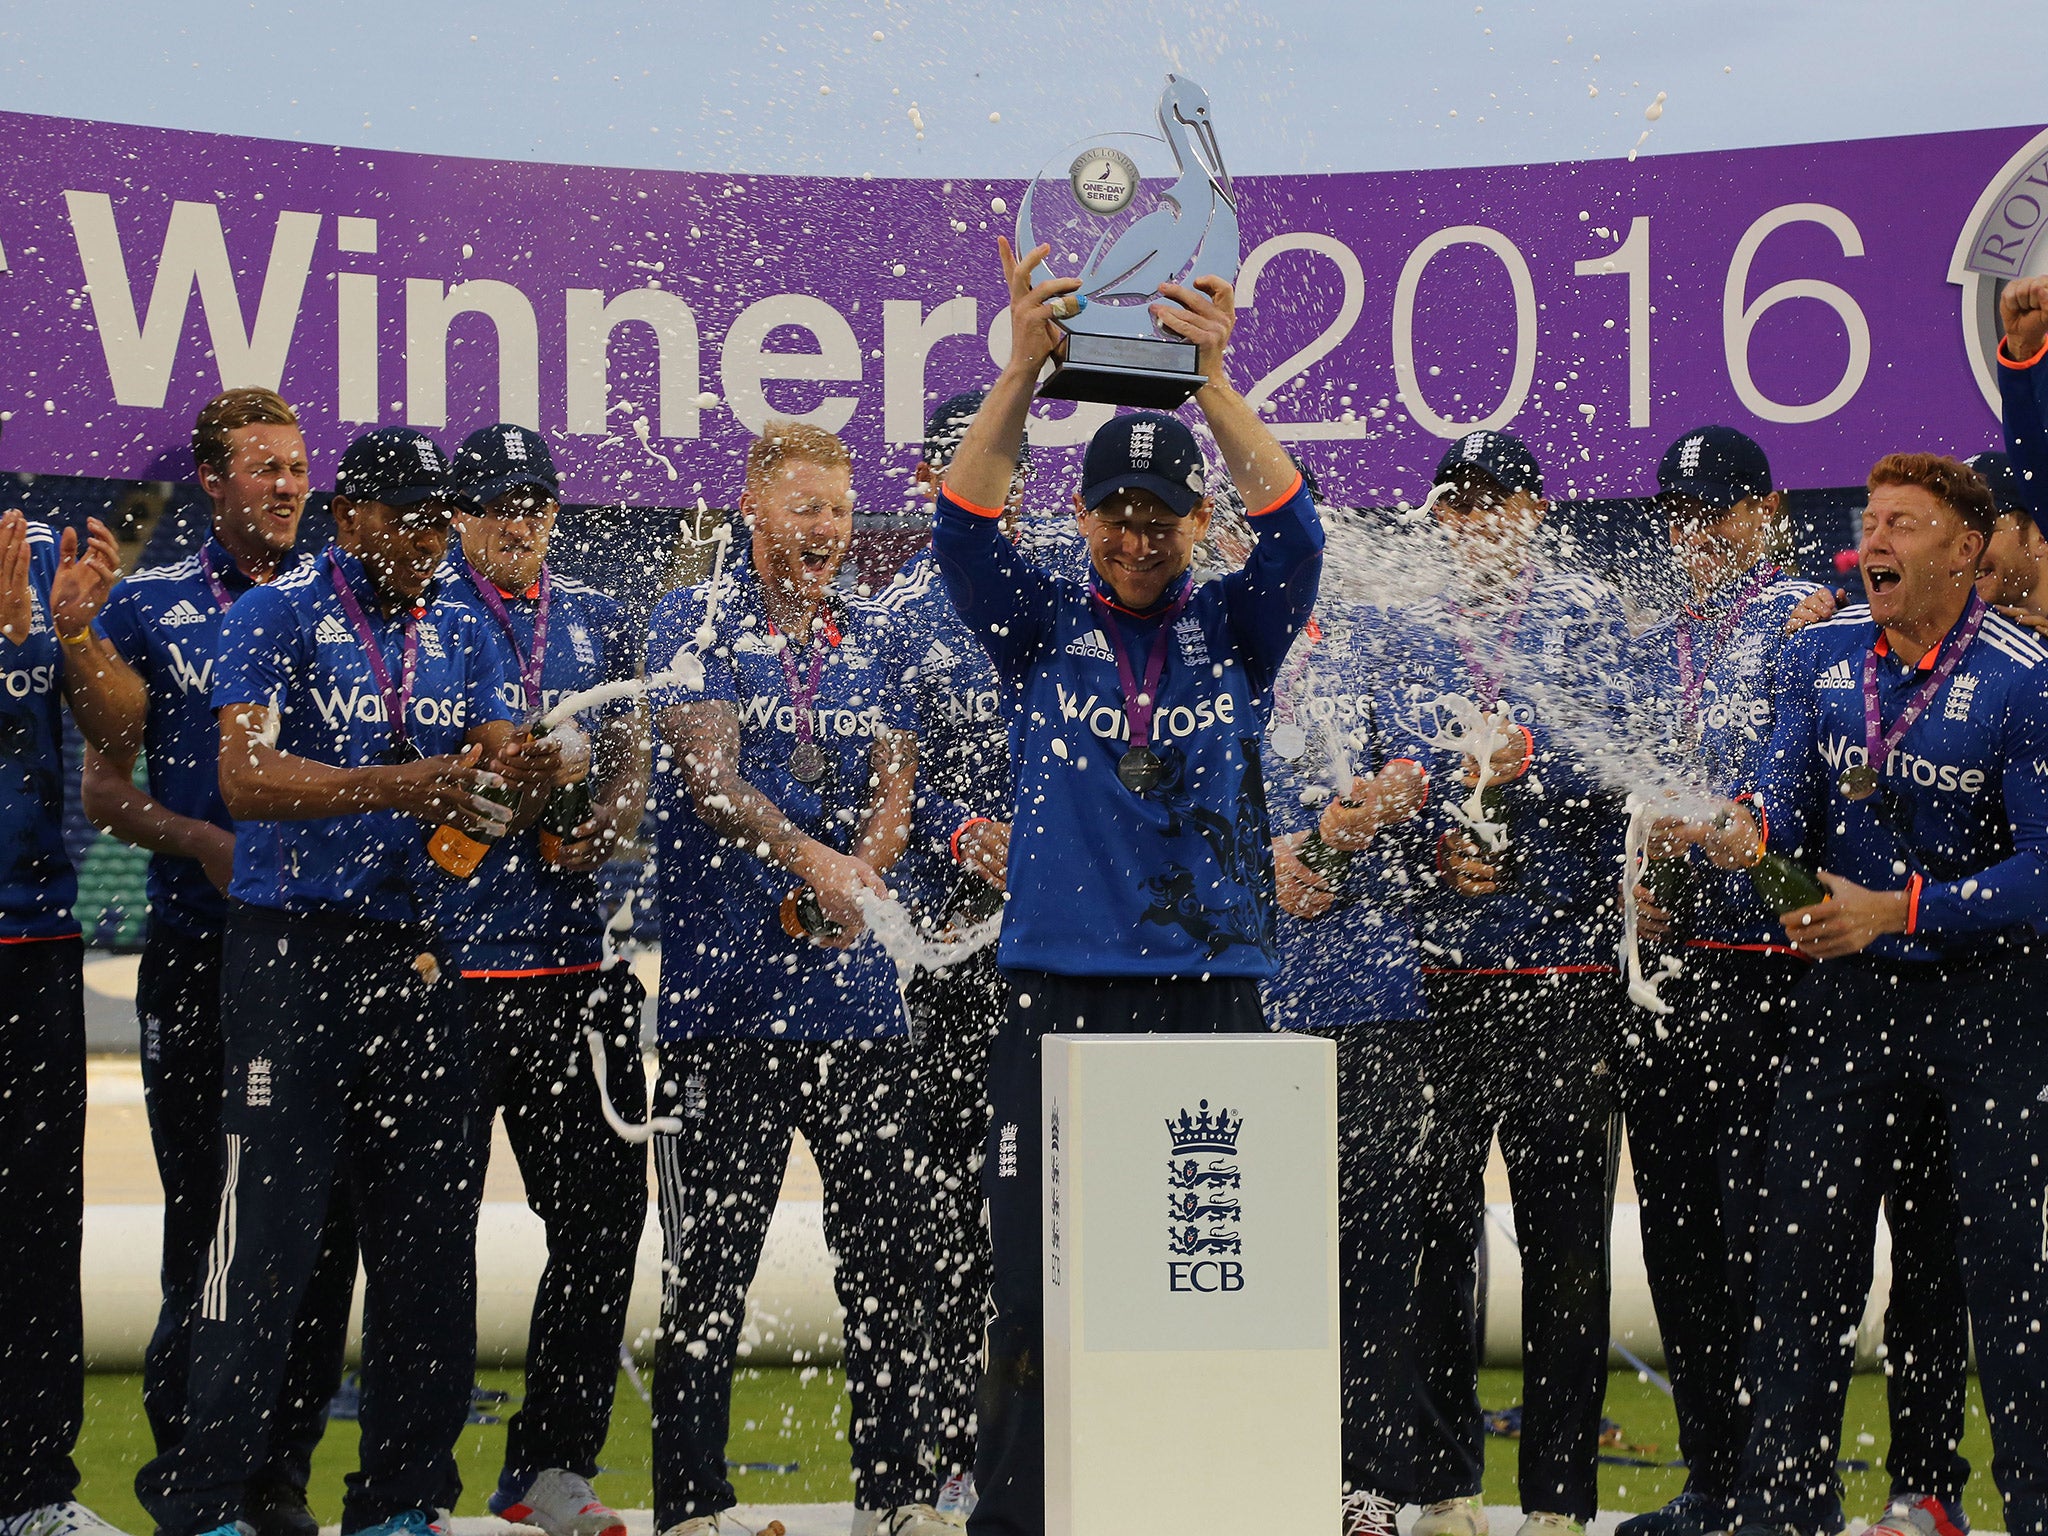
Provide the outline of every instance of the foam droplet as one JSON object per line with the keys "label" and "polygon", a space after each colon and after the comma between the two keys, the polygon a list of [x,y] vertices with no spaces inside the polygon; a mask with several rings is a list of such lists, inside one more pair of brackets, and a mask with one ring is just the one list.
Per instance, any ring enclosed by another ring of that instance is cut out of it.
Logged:
{"label": "foam droplet", "polygon": [[1667,98],[1665,92],[1660,91],[1653,102],[1646,107],[1644,115],[1646,120],[1653,123],[1659,121],[1663,114],[1663,104]]}
{"label": "foam droplet", "polygon": [[1000,197],[996,197],[991,200],[991,211],[999,216],[1007,213],[1007,205],[1006,200]]}

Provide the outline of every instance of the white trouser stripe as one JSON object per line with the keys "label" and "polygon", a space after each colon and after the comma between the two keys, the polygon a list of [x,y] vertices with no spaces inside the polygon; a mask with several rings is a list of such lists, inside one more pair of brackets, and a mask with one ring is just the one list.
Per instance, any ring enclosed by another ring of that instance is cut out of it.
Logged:
{"label": "white trouser stripe", "polygon": [[210,1250],[208,1275],[202,1297],[201,1317],[206,1320],[227,1321],[228,1277],[236,1245],[236,1203],[242,1140],[239,1135],[230,1133],[226,1138],[226,1174],[217,1219],[216,1233]]}

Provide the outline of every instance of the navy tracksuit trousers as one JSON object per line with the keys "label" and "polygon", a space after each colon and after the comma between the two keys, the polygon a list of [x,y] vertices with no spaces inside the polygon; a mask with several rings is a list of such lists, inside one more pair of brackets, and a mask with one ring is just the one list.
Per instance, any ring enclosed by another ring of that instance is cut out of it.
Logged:
{"label": "navy tracksuit trousers", "polygon": [[1304,1030],[1336,1044],[1338,1083],[1338,1145],[1343,1477],[1346,1491],[1366,1490],[1412,1502],[1419,1498],[1415,1478],[1416,1403],[1411,1312],[1420,1239],[1416,1217],[1419,1145],[1425,1103],[1415,1021]]}
{"label": "navy tracksuit trousers", "polygon": [[[143,1402],[159,1453],[177,1442],[185,1427],[192,1319],[216,1225],[222,1181],[222,1135],[221,936],[190,936],[155,921],[148,930],[137,979],[136,1007],[142,1036],[142,1080],[154,1154],[165,1198],[161,1272],[162,1308],[144,1360]],[[357,1261],[353,1224],[344,1194],[328,1213],[328,1242],[295,1327],[263,1468],[251,1481],[304,1491],[330,1402],[340,1382]]]}
{"label": "navy tracksuit trousers", "polygon": [[1486,1218],[1484,1174],[1496,1130],[1509,1176],[1522,1266],[1524,1405],[1517,1473],[1523,1508],[1589,1522],[1597,1506],[1596,1471],[1609,1342],[1609,1229],[1616,1165],[1614,1055],[1624,998],[1614,974],[1603,972],[1554,975],[1439,973],[1424,978],[1429,1017],[1422,1031],[1427,1112],[1420,1152],[1422,1276],[1414,1300],[1421,1421],[1417,1429],[1416,1498],[1427,1503],[1481,1492],[1484,1446],[1478,1378],[1476,1250]]}
{"label": "navy tracksuit trousers", "polygon": [[474,1230],[481,1185],[475,1155],[475,1102],[455,985],[425,982],[413,965],[430,936],[412,925],[235,905],[230,910],[224,951],[225,1173],[217,1227],[192,1332],[188,1424],[182,1439],[137,1474],[137,1494],[164,1536],[191,1536],[241,1516],[246,1486],[267,1460],[271,1425],[295,1327],[322,1261],[336,1185],[349,1191],[367,1273],[360,1469],[350,1474],[340,1528],[349,1533],[408,1510],[449,1503],[460,1482],[452,1451],[468,1414],[475,1356]]}
{"label": "navy tracksuit trousers", "polygon": [[[1732,1500],[1750,1419],[1741,1373],[1752,1326],[1761,1188],[1791,992],[1813,967],[1804,957],[1763,951],[1690,948],[1682,975],[1662,987],[1671,1015],[1635,1014],[1622,1054],[1622,1087],[1640,1209],[1645,1263],[1671,1382],[1690,1492],[1718,1501]],[[1957,1500],[1970,1470],[1955,1448],[1963,1429],[1967,1339],[1945,1132],[1934,1117],[1922,1117],[1887,1200],[1896,1260],[1886,1330],[1893,1435],[1887,1460],[1894,1490]]]}
{"label": "navy tracksuit trousers", "polygon": [[1007,989],[989,948],[948,970],[918,972],[904,992],[913,1031],[916,1109],[921,1153],[918,1205],[927,1223],[920,1254],[924,1370],[919,1414],[925,1448],[937,1481],[972,1468],[975,1454],[974,1409],[981,1376],[985,1319],[991,1264],[981,1173],[989,1116],[986,1082],[993,1039],[1007,1003]]}
{"label": "navy tracksuit trousers", "polygon": [[2048,1030],[2040,1011],[2048,969],[2041,952],[2002,948],[1985,957],[1936,963],[1896,962],[1866,955],[1819,963],[1794,991],[1766,1166],[1756,1310],[1744,1374],[1754,1399],[1736,1501],[1740,1522],[1832,1533],[1842,1520],[1835,1465],[1854,1336],[1869,1287],[1877,1207],[1914,1153],[1913,1129],[1930,1110],[1946,1120],[1957,1205],[1956,1234],[1994,1448],[1993,1468],[2013,1533],[2048,1531],[2048,1371],[2042,1360],[2048,1317]]}
{"label": "navy tracksuit trousers", "polygon": [[845,1362],[853,1415],[849,1430],[857,1508],[877,1511],[929,1499],[928,1477],[920,1463],[911,1367],[916,1358],[916,1185],[909,1137],[911,1068],[907,1038],[826,1042],[748,1037],[664,1042],[656,1113],[681,1117],[686,1129],[654,1143],[664,1243],[664,1284],[655,1361],[653,1442],[656,1530],[728,1508],[737,1501],[725,1465],[734,1363],[745,1306],[786,1170],[793,1132],[801,1130],[822,1175],[824,1239],[835,1256],[834,1285],[845,1312]]}
{"label": "navy tracksuit trousers", "polygon": [[82,1167],[86,1098],[81,939],[75,937],[0,945],[0,1172],[0,1228],[11,1251],[0,1272],[0,1458],[0,1519],[71,1498],[79,1478],[71,1455],[83,1418],[83,1371],[80,1266],[83,1212]]}
{"label": "navy tracksuit trousers", "polygon": [[1040,1130],[1043,1104],[1041,1039],[1045,1033],[1081,1031],[1172,1034],[1259,1032],[1266,1029],[1257,981],[1247,978],[1084,978],[1008,970],[1010,1002],[992,1051],[989,1079],[990,1121],[983,1179],[988,1198],[994,1266],[987,1366],[980,1399],[975,1474],[979,1501],[967,1524],[974,1536],[1042,1536],[1045,1525],[1044,1305],[1042,1259],[1043,1155]]}
{"label": "navy tracksuit trousers", "polygon": [[646,1146],[616,1137],[604,1119],[582,1030],[589,1024],[605,1031],[608,1093],[636,1121],[646,1100],[645,1070],[639,1046],[641,986],[629,970],[619,969],[526,977],[464,978],[462,985],[481,1107],[476,1119],[479,1168],[488,1161],[490,1126],[501,1108],[531,1208],[541,1217],[547,1236],[547,1261],[534,1302],[528,1338],[524,1401],[508,1423],[505,1470],[520,1480],[553,1466],[591,1477],[608,1433],[635,1260],[647,1213]]}

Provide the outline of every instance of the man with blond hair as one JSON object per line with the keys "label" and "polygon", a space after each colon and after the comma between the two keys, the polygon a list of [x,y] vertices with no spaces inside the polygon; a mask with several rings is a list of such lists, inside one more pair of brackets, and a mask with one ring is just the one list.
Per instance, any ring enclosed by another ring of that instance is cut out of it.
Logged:
{"label": "man with blond hair", "polygon": [[655,1528],[674,1536],[731,1532],[735,1495],[725,1464],[733,1364],[747,1293],[780,1191],[793,1133],[801,1130],[823,1176],[825,1239],[836,1256],[835,1285],[847,1314],[845,1348],[858,1536],[934,1536],[953,1528],[925,1504],[908,1363],[915,1358],[913,1173],[905,1144],[912,1065],[907,1025],[889,955],[862,939],[871,907],[910,835],[916,765],[915,715],[891,615],[833,585],[852,538],[851,462],[840,439],[811,425],[772,420],[750,450],[739,508],[747,533],[716,580],[666,595],[652,616],[648,671],[684,669],[691,681],[654,690],[649,700],[659,729],[661,915],[664,953],[680,961],[660,995],[661,1106],[682,1128],[656,1145],[665,1259],[654,1421]]}

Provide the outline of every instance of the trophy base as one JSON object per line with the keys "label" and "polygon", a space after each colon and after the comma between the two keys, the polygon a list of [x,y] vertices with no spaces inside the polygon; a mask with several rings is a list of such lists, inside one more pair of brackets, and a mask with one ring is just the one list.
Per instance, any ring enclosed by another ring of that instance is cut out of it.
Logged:
{"label": "trophy base", "polygon": [[1198,350],[1193,343],[1173,340],[1109,336],[1069,330],[1066,354],[1037,388],[1039,397],[1167,410],[1178,408],[1208,381],[1198,370]]}

